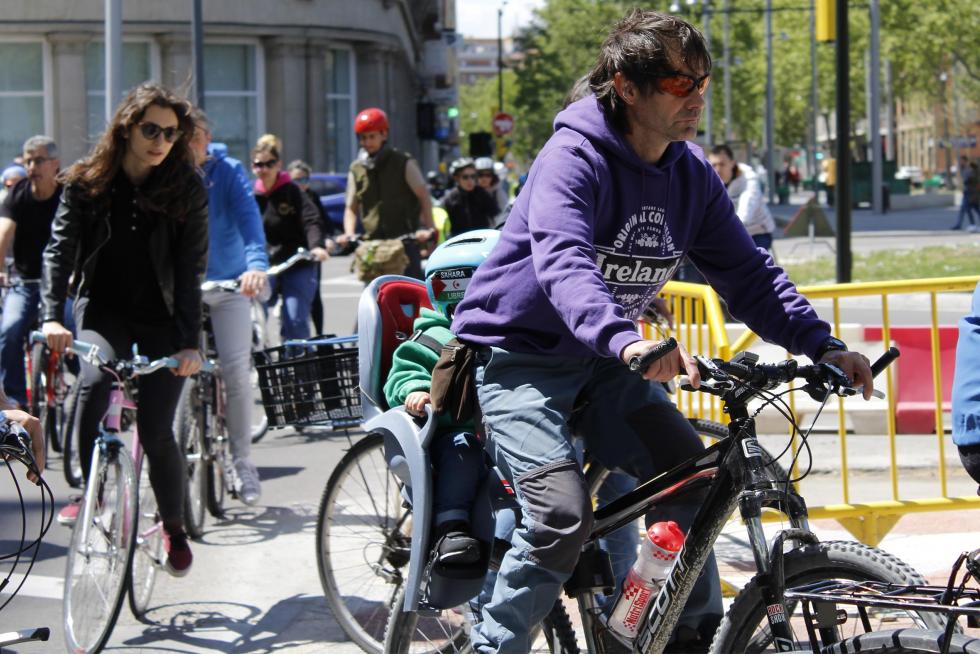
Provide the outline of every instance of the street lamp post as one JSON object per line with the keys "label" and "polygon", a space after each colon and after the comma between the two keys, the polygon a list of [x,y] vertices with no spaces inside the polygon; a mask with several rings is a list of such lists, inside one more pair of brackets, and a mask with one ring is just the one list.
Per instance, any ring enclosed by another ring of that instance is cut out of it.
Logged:
{"label": "street lamp post", "polygon": [[723,64],[725,72],[724,81],[724,119],[725,123],[724,138],[726,143],[731,142],[733,138],[731,100],[731,60],[729,44],[729,31],[730,25],[729,16],[730,0],[725,0],[723,19]]}
{"label": "street lamp post", "polygon": [[498,22],[497,57],[498,79],[498,112],[504,111],[503,90],[503,48],[502,25],[502,18],[504,9],[507,4],[506,0],[499,6],[497,14]]}
{"label": "street lamp post", "polygon": [[767,181],[769,204],[775,204],[775,150],[773,129],[774,115],[773,61],[772,41],[773,37],[772,16],[772,0],[766,0],[765,7],[765,37],[767,66],[766,71],[766,101],[765,124],[765,136],[767,152]]}

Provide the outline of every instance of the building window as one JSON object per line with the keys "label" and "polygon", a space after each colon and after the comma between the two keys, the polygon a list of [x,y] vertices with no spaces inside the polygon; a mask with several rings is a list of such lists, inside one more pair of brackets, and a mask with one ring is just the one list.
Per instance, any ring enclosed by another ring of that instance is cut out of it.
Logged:
{"label": "building window", "polygon": [[329,171],[342,172],[347,170],[355,155],[355,141],[353,131],[353,120],[355,115],[354,98],[355,94],[354,83],[354,64],[352,51],[344,49],[327,50],[325,70],[326,78],[324,86],[326,90],[326,144],[327,156],[326,161]]}
{"label": "building window", "polygon": [[0,43],[0,59],[4,64],[0,69],[0,165],[5,165],[14,157],[20,155],[23,143],[27,138],[44,132],[43,50],[40,42],[24,42],[20,43]]}
{"label": "building window", "polygon": [[259,87],[260,75],[257,46],[249,44],[212,44],[204,46],[205,70],[204,80],[205,98],[205,108],[213,127],[213,140],[227,144],[229,155],[244,161],[248,160],[251,148],[258,136],[261,128],[259,100]]}
{"label": "building window", "polygon": [[[105,97],[105,49],[104,42],[87,43],[85,55],[88,120],[88,134],[90,140],[93,144],[107,127]],[[149,43],[137,43],[123,43],[122,60],[122,91],[124,96],[134,87],[145,81],[152,80],[150,49]]]}

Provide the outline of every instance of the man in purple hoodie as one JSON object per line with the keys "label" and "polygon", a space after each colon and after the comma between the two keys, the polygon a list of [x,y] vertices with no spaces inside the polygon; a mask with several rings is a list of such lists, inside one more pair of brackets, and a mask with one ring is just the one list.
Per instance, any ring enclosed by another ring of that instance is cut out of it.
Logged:
{"label": "man in purple hoodie", "polygon": [[[848,351],[765,252],[756,248],[738,218],[724,186],[698,148],[684,141],[695,137],[712,63],[702,35],[685,20],[651,11],[633,10],[607,36],[589,80],[593,95],[574,103],[556,117],[554,135],[539,153],[493,253],[474,275],[452,326],[461,339],[477,346],[476,382],[491,456],[515,487],[523,515],[473,639],[478,652],[528,652],[530,628],[545,616],[572,570],[591,525],[591,501],[571,441],[571,433],[584,435],[588,447],[606,464],[644,480],[696,454],[704,448],[681,415],[645,380],[668,380],[683,368],[697,386],[697,367],[682,347],[652,365],[642,378],[623,363],[658,344],[641,338],[632,321],[646,308],[686,254],[727,301],[732,312],[765,339],[808,357],[837,364],[871,395],[872,380],[867,358]],[[717,569],[712,558],[694,590],[674,636],[674,651],[704,651],[722,614]],[[687,530],[698,508],[697,499],[647,515],[648,524],[668,516]]]}

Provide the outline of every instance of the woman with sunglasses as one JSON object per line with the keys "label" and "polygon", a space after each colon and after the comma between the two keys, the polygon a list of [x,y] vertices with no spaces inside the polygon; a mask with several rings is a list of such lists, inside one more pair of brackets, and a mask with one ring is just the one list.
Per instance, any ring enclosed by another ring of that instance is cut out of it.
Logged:
{"label": "woman with sunglasses", "polygon": [[473,230],[491,228],[498,212],[498,208],[492,196],[477,183],[477,171],[474,159],[462,158],[451,163],[450,172],[456,186],[443,197],[442,207],[448,213],[450,233],[446,236],[451,237]]}
{"label": "woman with sunglasses", "polygon": [[319,263],[328,258],[319,214],[312,202],[284,171],[280,154],[283,146],[276,136],[268,134],[261,137],[252,151],[252,167],[256,177],[254,191],[265,230],[270,263],[274,265],[284,262],[300,248],[308,249],[317,261],[300,263],[271,279],[272,295],[268,306],[274,305],[278,297],[282,296],[283,308],[280,333],[284,340],[309,338],[309,323],[313,298],[318,291],[317,270]]}
{"label": "woman with sunglasses", "polygon": [[[158,84],[145,83],[133,89],[120,105],[90,154],[63,173],[64,190],[52,227],[52,236],[44,252],[42,328],[53,351],[62,351],[72,343],[72,334],[61,322],[69,284],[77,294],[74,308],[79,340],[97,344],[107,358],[127,356],[134,344],[150,360],[170,355],[180,362],[176,371],[162,370],[139,378],[137,423],[141,441],[149,460],[151,481],[166,534],[167,571],[178,577],[187,573],[193,561],[182,519],[186,471],[184,461],[173,435],[172,424],[184,377],[200,370],[201,290],[208,246],[207,194],[187,143],[193,131],[189,103]],[[79,431],[82,469],[87,476],[100,421],[108,406],[112,379],[93,365],[82,364]],[[60,511],[58,522],[73,526],[80,508],[77,499]]]}

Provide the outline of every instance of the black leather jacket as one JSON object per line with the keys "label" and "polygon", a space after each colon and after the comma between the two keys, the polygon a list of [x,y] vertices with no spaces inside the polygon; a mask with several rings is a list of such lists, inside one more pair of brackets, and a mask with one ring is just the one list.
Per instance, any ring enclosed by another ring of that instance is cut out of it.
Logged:
{"label": "black leather jacket", "polygon": [[[179,349],[198,348],[202,317],[200,286],[206,269],[208,245],[207,206],[207,193],[203,183],[195,178],[193,185],[185,191],[191,196],[190,206],[195,207],[181,220],[174,218],[158,221],[150,237],[150,248],[153,266],[163,299],[175,323],[175,345]],[[42,320],[63,322],[65,300],[70,278],[72,289],[78,297],[86,297],[90,292],[100,250],[110,238],[109,203],[94,201],[77,190],[68,185],[64,190],[52,226],[51,238],[43,253],[42,292]]]}

